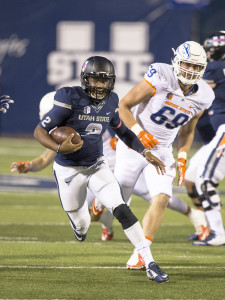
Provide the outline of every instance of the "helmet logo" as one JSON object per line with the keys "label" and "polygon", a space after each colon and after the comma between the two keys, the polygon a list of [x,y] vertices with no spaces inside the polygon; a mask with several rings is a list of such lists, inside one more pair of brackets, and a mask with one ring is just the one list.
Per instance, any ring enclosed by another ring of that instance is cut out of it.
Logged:
{"label": "helmet logo", "polygon": [[185,43],[179,47],[178,50],[178,51],[182,58],[187,59],[189,59],[191,55],[190,52],[190,45],[189,43]]}
{"label": "helmet logo", "polygon": [[84,72],[84,70],[85,70],[87,65],[89,61],[88,60],[84,62],[82,66],[82,70],[80,71]]}

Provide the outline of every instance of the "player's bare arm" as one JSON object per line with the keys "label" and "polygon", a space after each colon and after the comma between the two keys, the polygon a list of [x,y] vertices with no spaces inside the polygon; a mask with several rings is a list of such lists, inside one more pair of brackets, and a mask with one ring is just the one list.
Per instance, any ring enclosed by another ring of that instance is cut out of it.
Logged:
{"label": "player's bare arm", "polygon": [[41,155],[35,158],[31,161],[21,161],[13,162],[11,165],[11,172],[15,172],[17,171],[20,173],[26,173],[30,171],[35,172],[41,171],[42,170],[52,163],[54,160],[56,153],[55,151],[48,149],[46,149]]}
{"label": "player's bare arm", "polygon": [[150,99],[155,93],[155,87],[154,87],[144,79],[140,82],[120,101],[119,106],[119,111],[120,117],[128,128],[130,128],[136,135],[145,147],[150,149],[154,148],[157,144],[159,144],[158,140],[152,135],[148,132],[145,131],[135,119],[131,111],[132,108],[142,102]]}
{"label": "player's bare arm", "polygon": [[192,118],[192,119],[180,128],[178,135],[178,140],[177,144],[178,150],[178,184],[181,188],[185,178],[187,154],[192,144],[194,137],[195,128],[198,121],[203,112],[201,112],[201,113]]}
{"label": "player's bare arm", "polygon": [[130,128],[137,122],[134,117],[130,109],[142,102],[150,99],[151,97],[155,92],[155,88],[148,83],[143,79],[143,80],[139,82],[136,86],[129,91],[126,95],[119,103],[119,113],[120,117],[128,128]]}
{"label": "player's bare arm", "polygon": [[82,141],[78,144],[73,144],[72,141],[71,141],[74,135],[75,134],[71,134],[60,146],[48,133],[48,132],[38,125],[37,126],[34,132],[34,136],[43,146],[56,152],[67,154],[65,153],[72,153],[76,151],[80,150],[83,144],[83,141]]}
{"label": "player's bare arm", "polygon": [[178,133],[177,147],[178,151],[178,156],[180,152],[184,152],[188,153],[189,150],[193,141],[195,128],[199,118],[200,118],[203,112],[201,112],[201,113],[193,117],[191,120],[181,127]]}

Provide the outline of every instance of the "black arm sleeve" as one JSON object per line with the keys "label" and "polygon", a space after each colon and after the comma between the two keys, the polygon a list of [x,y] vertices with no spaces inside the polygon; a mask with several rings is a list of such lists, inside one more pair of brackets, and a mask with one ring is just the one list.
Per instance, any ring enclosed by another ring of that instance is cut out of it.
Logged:
{"label": "black arm sleeve", "polygon": [[122,121],[118,127],[112,127],[112,128],[120,139],[129,147],[134,150],[140,153],[142,153],[145,148],[144,146],[133,132],[126,127]]}

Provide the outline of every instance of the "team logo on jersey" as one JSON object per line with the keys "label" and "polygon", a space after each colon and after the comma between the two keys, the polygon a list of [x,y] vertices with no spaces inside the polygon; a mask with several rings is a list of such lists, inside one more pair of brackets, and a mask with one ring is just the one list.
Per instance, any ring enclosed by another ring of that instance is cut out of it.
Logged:
{"label": "team logo on jersey", "polygon": [[173,94],[172,93],[168,93],[166,97],[168,100],[171,100],[173,96]]}
{"label": "team logo on jersey", "polygon": [[90,106],[86,106],[86,108],[85,106],[83,112],[86,114],[90,114],[91,110],[91,107]]}
{"label": "team logo on jersey", "polygon": [[92,107],[96,112],[97,113],[102,109],[105,104],[105,101],[104,100],[102,101],[97,105],[91,105]]}

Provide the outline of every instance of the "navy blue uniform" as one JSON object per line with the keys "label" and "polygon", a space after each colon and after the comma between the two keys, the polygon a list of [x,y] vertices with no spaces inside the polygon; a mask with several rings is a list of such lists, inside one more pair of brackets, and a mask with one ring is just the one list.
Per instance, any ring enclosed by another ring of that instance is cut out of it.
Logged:
{"label": "navy blue uniform", "polygon": [[209,109],[205,111],[203,115],[199,120],[197,124],[197,129],[204,143],[206,144],[211,141],[220,125],[224,124],[225,120],[225,61],[214,61],[208,63],[203,79],[210,83],[215,83],[216,87],[213,89],[215,94],[215,99]]}
{"label": "navy blue uniform", "polygon": [[[103,134],[109,126],[113,128],[117,135],[131,148],[141,153],[145,148],[137,138],[134,133],[127,129],[120,119],[118,112],[118,104],[119,100],[117,94],[112,92],[110,96],[98,104],[93,104],[90,98],[86,95],[81,87],[64,87],[56,92],[54,99],[54,106],[52,109],[39,124],[43,128],[49,132],[53,128],[61,126],[68,126],[74,128],[80,135],[84,143],[81,149],[71,154],[62,154],[58,153],[55,159],[57,163],[63,166],[90,166],[97,162],[99,157],[103,156],[103,147],[102,136]],[[126,137],[123,136],[126,131]]]}

